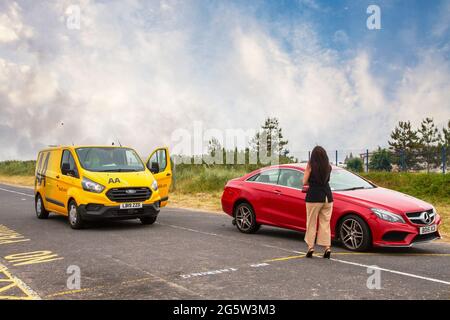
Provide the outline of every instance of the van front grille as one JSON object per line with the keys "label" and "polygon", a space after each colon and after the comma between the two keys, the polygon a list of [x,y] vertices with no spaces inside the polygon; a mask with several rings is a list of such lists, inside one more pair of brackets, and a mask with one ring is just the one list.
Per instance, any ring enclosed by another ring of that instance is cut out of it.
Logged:
{"label": "van front grille", "polygon": [[106,195],[111,201],[118,202],[142,202],[147,200],[152,196],[152,192],[149,188],[145,187],[140,187],[136,188],[114,188],[109,190]]}

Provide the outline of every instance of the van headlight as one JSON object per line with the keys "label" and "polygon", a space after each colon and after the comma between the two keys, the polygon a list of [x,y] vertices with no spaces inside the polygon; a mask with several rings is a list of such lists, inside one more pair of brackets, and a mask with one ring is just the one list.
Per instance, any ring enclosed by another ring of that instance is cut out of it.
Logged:
{"label": "van headlight", "polygon": [[405,223],[405,220],[399,215],[383,209],[375,208],[371,208],[371,210],[377,217],[381,219],[389,222],[400,223]]}
{"label": "van headlight", "polygon": [[151,188],[155,191],[159,190],[158,189],[158,184],[156,180],[154,180],[151,185]]}
{"label": "van headlight", "polygon": [[82,182],[82,186],[85,191],[87,191],[97,193],[101,193],[105,188],[104,186],[93,181],[85,177],[83,177]]}

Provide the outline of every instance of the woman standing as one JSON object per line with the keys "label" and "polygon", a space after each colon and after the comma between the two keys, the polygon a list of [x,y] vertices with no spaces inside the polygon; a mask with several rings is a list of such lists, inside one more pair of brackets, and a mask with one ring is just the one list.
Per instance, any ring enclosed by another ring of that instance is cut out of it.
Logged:
{"label": "woman standing", "polygon": [[[325,249],[323,257],[329,259],[331,255],[331,241],[330,222],[333,205],[333,199],[331,189],[329,185],[330,174],[332,169],[326,151],[320,146],[316,146],[312,151],[310,159],[306,168],[303,180],[303,185],[310,185],[306,197],[307,224],[306,229],[305,240],[308,246],[307,258],[311,258],[313,254],[317,236],[317,244],[325,247]],[[319,219],[319,227],[316,226]]]}

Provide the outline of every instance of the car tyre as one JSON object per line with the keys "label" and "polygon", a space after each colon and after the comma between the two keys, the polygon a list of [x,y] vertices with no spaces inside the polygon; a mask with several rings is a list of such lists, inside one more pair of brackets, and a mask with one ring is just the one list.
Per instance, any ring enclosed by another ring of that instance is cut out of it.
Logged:
{"label": "car tyre", "polygon": [[256,216],[254,211],[252,207],[249,203],[244,202],[236,206],[235,210],[234,215],[236,226],[239,231],[243,233],[247,233],[248,234],[257,232],[261,226],[256,222]]}
{"label": "car tyre", "polygon": [[368,250],[371,246],[371,236],[370,229],[366,222],[360,217],[356,215],[352,214],[351,215],[345,216],[339,225],[339,237],[342,244],[346,249],[353,251],[364,251]]}
{"label": "car tyre", "polygon": [[157,218],[156,216],[154,217],[141,217],[140,220],[143,225],[150,225],[154,224]]}
{"label": "car tyre", "polygon": [[70,226],[73,229],[82,229],[84,226],[84,222],[82,218],[77,205],[75,201],[71,200],[69,203],[68,208],[68,218]]}
{"label": "car tyre", "polygon": [[47,219],[49,215],[49,213],[45,208],[43,201],[43,200],[40,194],[38,194],[35,199],[35,209],[36,215],[38,219]]}

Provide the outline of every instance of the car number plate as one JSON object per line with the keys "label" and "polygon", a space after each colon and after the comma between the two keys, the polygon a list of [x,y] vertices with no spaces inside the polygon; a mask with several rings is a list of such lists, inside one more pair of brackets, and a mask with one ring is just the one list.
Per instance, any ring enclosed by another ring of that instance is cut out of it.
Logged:
{"label": "car number plate", "polygon": [[436,225],[429,225],[431,226],[427,226],[421,227],[419,229],[419,233],[422,234],[427,234],[432,233],[436,231],[437,227]]}
{"label": "car number plate", "polygon": [[120,205],[120,209],[138,209],[143,207],[143,204],[141,203],[121,203]]}

